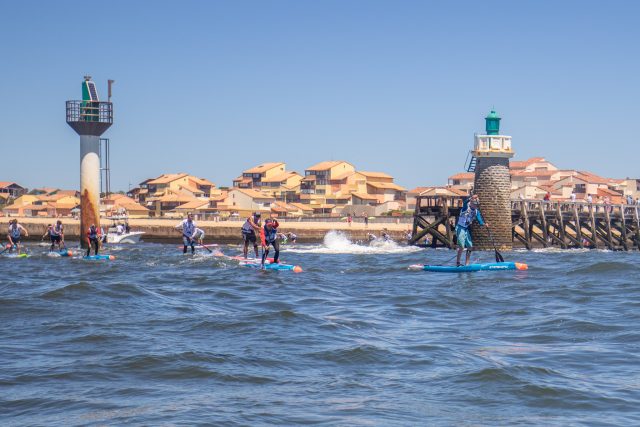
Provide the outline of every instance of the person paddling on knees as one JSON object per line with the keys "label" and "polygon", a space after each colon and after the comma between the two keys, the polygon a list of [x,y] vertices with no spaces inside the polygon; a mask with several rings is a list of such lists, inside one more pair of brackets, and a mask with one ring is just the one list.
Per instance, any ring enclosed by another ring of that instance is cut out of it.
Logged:
{"label": "person paddling on knees", "polygon": [[477,195],[472,195],[471,197],[465,200],[455,229],[457,238],[458,249],[456,265],[461,267],[461,255],[465,248],[467,250],[466,254],[465,265],[469,265],[473,245],[472,241],[472,237],[470,229],[471,224],[476,221],[482,226],[486,225],[478,208],[480,202]]}
{"label": "person paddling on knees", "polygon": [[17,219],[13,219],[10,223],[9,227],[8,238],[12,249],[16,248],[19,255],[21,252],[21,243],[22,233],[23,231],[26,238],[29,235],[27,231],[23,226],[19,224]]}
{"label": "person paddling on knees", "polygon": [[96,224],[91,224],[87,231],[87,235],[88,245],[86,256],[89,257],[91,253],[91,249],[93,245],[94,251],[94,255],[98,255],[99,251],[100,241],[102,235],[100,231],[95,225]]}
{"label": "person paddling on knees", "polygon": [[258,258],[258,249],[257,238],[256,233],[260,233],[261,227],[261,212],[255,212],[252,216],[248,217],[242,227],[243,247],[243,255],[246,260],[248,256],[248,251],[249,243],[253,244],[255,253],[255,257]]}
{"label": "person paddling on knees", "polygon": [[273,246],[274,250],[275,250],[273,263],[278,263],[280,250],[280,242],[277,237],[277,228],[279,225],[278,221],[274,219],[266,219],[264,227],[264,239],[263,246],[262,265],[264,265],[266,259],[269,252],[269,246]]}
{"label": "person paddling on knees", "polygon": [[195,222],[193,221],[193,217],[191,213],[187,213],[187,218],[175,227],[182,231],[183,239],[183,254],[187,253],[187,247],[191,245],[191,251],[193,255],[195,252],[195,235],[197,227]]}

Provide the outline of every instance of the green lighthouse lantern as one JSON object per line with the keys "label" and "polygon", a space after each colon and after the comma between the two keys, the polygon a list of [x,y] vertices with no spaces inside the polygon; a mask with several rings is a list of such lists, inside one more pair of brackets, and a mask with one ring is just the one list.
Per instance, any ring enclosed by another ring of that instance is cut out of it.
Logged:
{"label": "green lighthouse lantern", "polygon": [[486,126],[486,135],[499,135],[500,120],[501,119],[493,109],[491,111],[486,118],[485,116]]}

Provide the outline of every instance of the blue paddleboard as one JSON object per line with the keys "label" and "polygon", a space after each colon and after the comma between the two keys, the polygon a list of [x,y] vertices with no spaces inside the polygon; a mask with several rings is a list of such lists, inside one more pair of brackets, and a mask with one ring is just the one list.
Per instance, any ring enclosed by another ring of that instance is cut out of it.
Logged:
{"label": "blue paddleboard", "polygon": [[[301,267],[288,264],[276,263],[264,263],[264,270],[287,271],[292,271],[296,273],[299,273],[303,271]],[[260,261],[256,262],[247,261],[244,260],[239,262],[241,266],[256,268],[261,270],[263,267]]]}
{"label": "blue paddleboard", "polygon": [[431,265],[413,265],[408,268],[412,269],[436,272],[459,273],[464,272],[489,271],[520,270],[527,270],[528,268],[527,264],[511,262],[501,262],[497,263],[491,263],[471,264],[457,267],[455,266]]}
{"label": "blue paddleboard", "polygon": [[115,256],[111,255],[93,255],[89,256],[84,256],[83,259],[92,260],[114,260],[115,258]]}

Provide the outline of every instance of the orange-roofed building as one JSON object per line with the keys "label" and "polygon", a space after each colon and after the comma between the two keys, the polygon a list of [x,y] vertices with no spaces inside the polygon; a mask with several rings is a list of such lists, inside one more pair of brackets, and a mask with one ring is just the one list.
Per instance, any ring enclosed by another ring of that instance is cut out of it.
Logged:
{"label": "orange-roofed building", "polygon": [[12,198],[17,198],[26,193],[27,189],[21,186],[14,182],[0,182],[0,193],[7,194]]}
{"label": "orange-roofed building", "polygon": [[272,203],[276,201],[274,197],[266,195],[262,192],[251,189],[231,188],[224,203],[228,210],[236,211],[243,216],[248,215],[252,212],[270,212]]}
{"label": "orange-roofed building", "polygon": [[509,165],[511,171],[522,170],[530,172],[536,171],[547,170],[557,170],[558,168],[546,159],[542,157],[535,157],[522,161],[510,160]]}
{"label": "orange-roofed building", "polygon": [[453,175],[448,178],[448,185],[459,189],[468,191],[473,187],[475,178],[475,174],[472,172],[464,172],[458,173]]}
{"label": "orange-roofed building", "polygon": [[367,194],[371,195],[376,197],[379,204],[394,201],[406,200],[406,189],[392,182],[384,182],[372,181],[374,182],[367,181]]}
{"label": "orange-roofed building", "polygon": [[128,195],[141,204],[151,210],[151,215],[156,216],[173,216],[175,208],[196,199],[208,200],[212,197],[217,197],[221,195],[222,191],[216,188],[215,184],[206,179],[190,175],[186,173],[178,173],[174,174],[163,174],[156,178],[143,181],[138,188],[129,191]]}
{"label": "orange-roofed building", "polygon": [[598,188],[596,195],[601,201],[608,197],[610,204],[622,204],[624,201],[624,197],[620,192],[606,188],[600,187],[602,188]]}
{"label": "orange-roofed building", "polygon": [[298,211],[302,213],[302,215],[309,215],[313,214],[313,209],[310,205],[297,202],[293,202],[288,204],[296,208],[297,208]]}
{"label": "orange-roofed building", "polygon": [[233,180],[233,188],[254,189],[260,189],[261,186],[264,179],[269,179],[284,173],[286,169],[286,164],[281,162],[267,162],[243,171],[239,177]]}
{"label": "orange-roofed building", "polygon": [[292,171],[284,171],[286,172],[269,177],[263,178],[260,184],[260,191],[268,195],[273,196],[277,200],[288,201],[290,202],[299,200],[300,185],[303,178],[299,173]]}
{"label": "orange-roofed building", "polygon": [[[349,193],[341,187],[350,183],[353,188],[353,191],[357,191],[357,184],[365,185],[366,180],[363,175],[355,176],[355,167],[351,164],[345,161],[326,161],[315,164],[305,170],[305,176],[302,180],[301,184],[300,197],[301,202],[312,205],[326,205],[327,198],[335,198],[336,195],[340,195],[344,192]],[[329,208],[325,207],[317,209],[324,211]]]}
{"label": "orange-roofed building", "polygon": [[132,218],[147,218],[150,214],[150,210],[137,202],[132,198],[121,194],[110,194],[109,196],[102,199],[101,204],[105,215],[110,216],[123,215]]}

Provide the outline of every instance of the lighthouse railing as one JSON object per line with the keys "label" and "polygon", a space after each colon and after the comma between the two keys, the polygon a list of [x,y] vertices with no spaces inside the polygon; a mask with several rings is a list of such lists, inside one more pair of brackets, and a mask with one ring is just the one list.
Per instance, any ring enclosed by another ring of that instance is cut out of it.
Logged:
{"label": "lighthouse railing", "polygon": [[84,122],[113,123],[113,107],[111,102],[90,101],[78,100],[66,101],[66,120],[68,123],[79,122]]}

